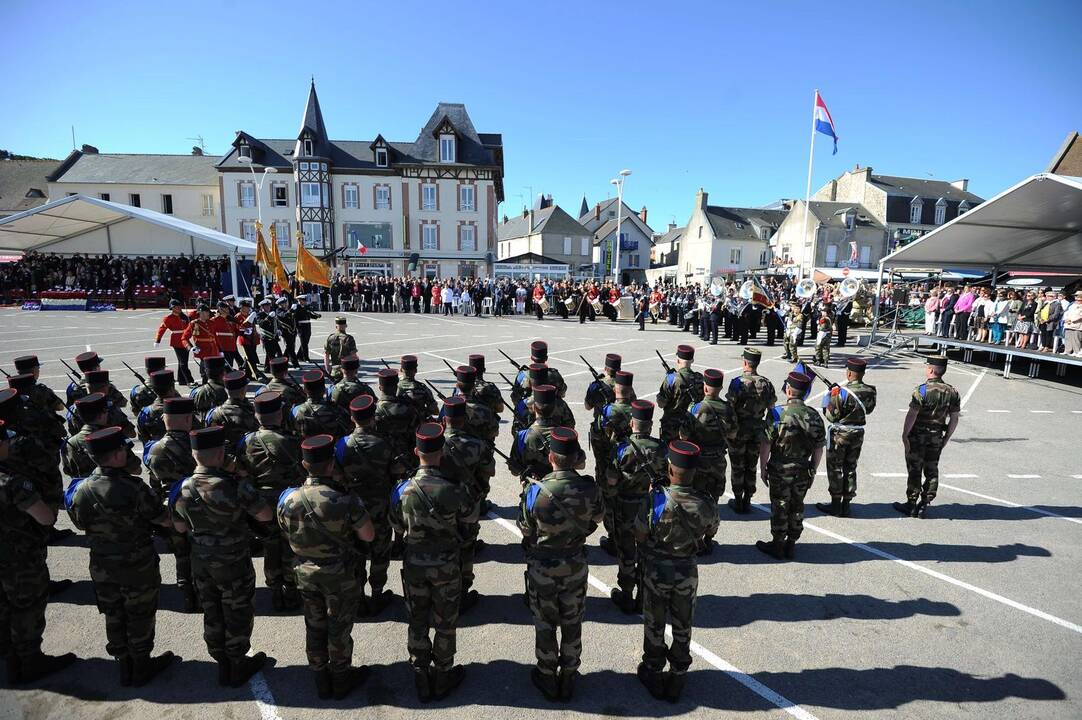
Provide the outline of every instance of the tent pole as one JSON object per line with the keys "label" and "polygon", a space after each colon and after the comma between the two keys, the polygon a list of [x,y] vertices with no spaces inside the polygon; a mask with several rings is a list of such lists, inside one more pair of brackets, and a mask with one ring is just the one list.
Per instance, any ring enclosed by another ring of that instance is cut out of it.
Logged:
{"label": "tent pole", "polygon": [[111,241],[110,225],[105,225],[107,245],[107,250],[110,257],[113,253]]}
{"label": "tent pole", "polygon": [[875,340],[881,309],[881,298],[884,269],[882,260],[879,265],[879,271],[876,289],[875,306],[872,327],[869,342],[869,347]]}
{"label": "tent pole", "polygon": [[238,283],[237,265],[236,254],[236,250],[235,247],[230,255],[230,267],[232,282],[232,293],[235,297],[240,294]]}
{"label": "tent pole", "polygon": [[991,287],[994,292],[997,288],[998,276],[999,270],[998,266],[993,266],[992,273],[993,277],[992,278],[992,282]]}

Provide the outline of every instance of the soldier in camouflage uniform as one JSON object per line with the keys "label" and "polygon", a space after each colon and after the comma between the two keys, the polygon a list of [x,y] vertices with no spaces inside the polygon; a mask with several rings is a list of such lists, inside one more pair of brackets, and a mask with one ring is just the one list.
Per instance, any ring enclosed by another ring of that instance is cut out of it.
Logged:
{"label": "soldier in camouflage uniform", "polygon": [[[466,403],[466,427],[470,433],[484,441],[489,448],[495,442],[499,429],[499,415],[492,411],[489,401],[484,396],[476,382],[477,371],[471,366],[458,366],[455,371],[456,383],[453,395],[463,397]],[[485,493],[487,497],[487,488]]]}
{"label": "soldier in camouflage uniform", "polygon": [[615,384],[617,373],[621,370],[622,359],[618,354],[610,353],[605,356],[605,368],[600,379],[595,379],[587,388],[584,402],[585,410],[593,412],[593,419],[589,431],[589,439],[595,462],[595,477],[605,478],[604,468],[607,459],[611,454],[612,444],[602,427],[601,417],[605,408],[616,400]]}
{"label": "soldier in camouflage uniform", "polygon": [[296,575],[303,601],[306,635],[306,652],[319,697],[342,699],[367,678],[369,668],[352,666],[353,643],[352,630],[363,589],[354,567],[358,560],[357,541],[371,542],[375,535],[374,525],[362,501],[346,487],[340,468],[335,461],[335,439],[328,435],[317,435],[304,441],[301,448],[307,478],[301,487],[284,490],[277,505],[277,521],[297,558]]}
{"label": "soldier in camouflage uniform", "polygon": [[[152,388],[146,383],[140,381],[139,384],[133,386],[128,395],[130,408],[133,416],[137,416],[140,411],[152,403],[156,396]],[[144,368],[148,377],[154,372],[166,369],[166,359],[161,356],[145,356],[144,361]]]}
{"label": "soldier in camouflage uniform", "polygon": [[[66,404],[70,407],[75,400],[92,392],[85,379],[85,374],[91,371],[100,370],[103,360],[96,352],[88,351],[75,356],[75,363],[84,376],[78,383],[71,383],[66,390]],[[107,399],[114,407],[123,408],[127,406],[127,399],[111,382],[105,392]]]}
{"label": "soldier in camouflage uniform", "polygon": [[[374,534],[367,547],[366,557],[357,557],[356,570],[360,592],[358,615],[363,616],[376,615],[386,607],[393,595],[391,591],[385,589],[390,559],[392,534],[388,516],[388,505],[391,492],[407,469],[401,458],[394,455],[391,442],[375,433],[376,402],[372,396],[362,395],[354,399],[350,406],[350,411],[355,428],[352,433],[339,439],[335,446],[335,456],[342,473],[345,489],[361,498],[373,524]],[[370,584],[371,594],[367,600],[363,590],[366,583]]]}
{"label": "soldier in camouflage uniform", "polygon": [[176,659],[171,651],[153,658],[156,614],[160,589],[159,561],[151,537],[152,525],[169,526],[169,514],[146,484],[128,471],[132,464],[131,442],[116,428],[106,428],[90,435],[87,444],[98,466],[93,474],[81,481],[73,480],[65,495],[66,507],[73,524],[87,535],[90,546],[89,566],[98,609],[105,616],[106,652],[117,660],[121,686],[142,686]]}
{"label": "soldier in camouflage uniform", "polygon": [[399,395],[398,390],[399,375],[391,369],[383,369],[377,373],[379,393],[376,406],[374,428],[375,433],[389,443],[393,457],[401,457],[408,471],[412,471],[416,466],[416,457],[411,446],[410,440],[419,423],[417,412],[413,404]]}
{"label": "soldier in camouflage uniform", "polygon": [[939,472],[938,463],[943,448],[953,435],[959,421],[960,399],[957,390],[942,379],[947,367],[947,358],[943,356],[928,357],[926,369],[926,382],[915,389],[911,397],[908,413],[905,419],[902,436],[908,473],[905,503],[894,503],[895,510],[913,517],[924,518],[927,507],[937,495]]}
{"label": "soldier in camouflage uniform", "polygon": [[368,395],[374,398],[375,394],[370,386],[358,379],[358,372],[361,360],[353,353],[341,359],[340,366],[343,372],[343,377],[329,389],[328,396],[330,401],[348,412],[351,401],[361,395]]}
{"label": "soldier in camouflage uniform", "polygon": [[63,412],[66,408],[62,400],[46,385],[40,382],[40,364],[37,355],[27,355],[14,358],[13,362],[17,375],[29,374],[33,376],[34,384],[27,393],[33,403],[38,406],[51,412]]}
{"label": "soldier in camouflage uniform", "polygon": [[293,408],[292,415],[297,432],[303,439],[320,434],[329,434],[337,438],[349,434],[353,428],[347,410],[329,400],[325,384],[325,375],[319,369],[303,373],[302,381],[309,399]]}
{"label": "soldier in camouflage uniform", "polygon": [[416,431],[416,453],[421,465],[415,474],[397,486],[391,496],[390,517],[392,525],[404,538],[402,581],[409,619],[407,644],[418,697],[422,702],[444,698],[462,682],[465,672],[461,665],[454,665],[456,630],[461,593],[460,561],[459,556],[464,522],[473,509],[467,490],[450,479],[440,470],[445,441],[443,428],[438,424],[424,423]]}
{"label": "soldier in camouflage uniform", "polygon": [[218,665],[218,682],[224,686],[239,687],[263,667],[267,656],[261,652],[248,657],[254,620],[255,575],[249,548],[249,532],[243,518],[250,516],[260,523],[266,523],[274,517],[273,509],[262,498],[250,482],[236,477],[226,469],[225,431],[215,426],[190,433],[192,450],[197,466],[192,475],[174,487],[170,498],[174,508],[174,524],[177,530],[189,534],[191,545],[192,569],[198,595],[203,609],[204,637],[209,653]]}
{"label": "soldier in camouflage uniform", "polygon": [[765,414],[777,400],[776,392],[770,380],[756,372],[761,359],[761,351],[745,347],[743,353],[743,374],[730,381],[726,397],[737,417],[738,427],[736,438],[729,446],[733,498],[729,502],[729,507],[739,514],[746,514],[750,512],[751,499],[756,489],[756,471],[761,445],[765,437],[766,427]]}
{"label": "soldier in camouflage uniform", "polygon": [[93,473],[97,465],[86,444],[86,439],[90,434],[110,426],[107,421],[108,413],[107,401],[102,393],[93,393],[77,400],[74,404],[76,414],[83,421],[80,431],[67,439],[63,448],[62,463],[64,472],[71,478],[84,478]]}
{"label": "soldier in camouflage uniform", "polygon": [[227,451],[230,456],[241,459],[244,450],[238,445],[245,435],[258,429],[259,424],[256,418],[253,404],[246,396],[248,376],[243,371],[232,371],[222,378],[228,394],[227,400],[219,406],[213,408],[205,414],[204,427],[221,426],[225,433]]}
{"label": "soldier in camouflage uniform", "polygon": [[324,369],[327,375],[337,382],[342,376],[340,364],[341,358],[351,355],[357,354],[358,350],[356,342],[353,336],[346,332],[347,321],[345,317],[339,316],[335,318],[336,330],[326,338],[324,349]]}
{"label": "soldier in camouflage uniform", "polygon": [[824,367],[829,366],[830,354],[830,347],[833,328],[833,321],[831,317],[832,311],[832,306],[828,304],[822,306],[820,312],[820,316],[816,321],[816,337],[814,349],[814,363]]}
{"label": "soldier in camouflage uniform", "polygon": [[[690,408],[688,421],[681,433],[681,438],[691,441],[700,448],[699,463],[694,476],[694,489],[713,499],[715,505],[725,492],[726,454],[728,444],[736,440],[738,427],[737,417],[730,404],[721,395],[725,373],[716,369],[709,369],[704,372],[705,398]],[[700,555],[709,555],[713,551],[712,535],[705,539]]]}
{"label": "soldier in camouflage uniform", "polygon": [[479,602],[479,593],[473,589],[475,548],[479,533],[480,501],[489,491],[491,477],[496,474],[493,456],[484,440],[467,431],[467,403],[463,397],[458,396],[445,399],[442,413],[443,417],[445,441],[442,470],[446,476],[457,482],[467,493],[471,506],[470,514],[462,520],[463,527],[460,554],[461,596],[460,613],[465,613]]}
{"label": "soldier in camouflage uniform", "polygon": [[291,418],[292,408],[302,403],[307,399],[307,395],[302,387],[289,376],[289,362],[287,358],[281,357],[271,359],[270,368],[272,379],[256,393],[256,397],[265,392],[276,392],[281,395],[285,414]]}
{"label": "soldier in camouflage uniform", "polygon": [[550,385],[538,385],[533,387],[530,399],[531,412],[537,417],[528,428],[518,431],[514,436],[507,466],[511,473],[519,478],[524,488],[529,484],[529,478],[540,479],[550,472],[551,467],[548,461],[549,447],[549,437],[553,428],[557,426],[553,420],[553,414],[558,398],[556,388]]}
{"label": "soldier in camouflage uniform", "polygon": [[[136,429],[120,407],[114,406],[107,402],[107,418],[102,426],[120,426],[127,437],[136,437]],[[96,370],[85,373],[84,378],[88,389],[95,393],[106,395],[110,386],[108,370]],[[84,420],[76,410],[77,400],[67,412],[66,425],[69,437],[75,435],[83,428]]]}
{"label": "soldier in camouflage uniform", "polygon": [[206,382],[192,389],[189,395],[195,402],[195,412],[205,417],[207,413],[216,407],[225,404],[230,394],[224,384],[223,378],[226,367],[224,355],[209,356],[202,359],[204,369],[206,377]]}
{"label": "soldier in camouflage uniform", "polygon": [[686,422],[688,409],[692,404],[700,402],[704,398],[703,376],[692,368],[694,357],[694,347],[687,345],[678,345],[676,353],[676,369],[666,374],[657,394],[657,406],[663,410],[660,427],[660,441],[666,445],[670,440],[678,438],[681,427]]}
{"label": "soldier in camouflage uniform", "polygon": [[614,384],[615,400],[602,408],[591,428],[591,439],[596,432],[599,442],[594,450],[595,470],[595,477],[599,479],[605,503],[604,527],[607,534],[599,539],[599,547],[612,557],[616,557],[616,548],[614,542],[614,510],[616,503],[615,487],[607,482],[615,446],[626,439],[631,434],[631,403],[637,398],[633,387],[634,373],[622,370],[615,373]]}
{"label": "soldier in camouflage uniform", "polygon": [[[523,535],[527,558],[528,597],[535,624],[535,652],[537,664],[530,674],[533,682],[549,700],[570,700],[580,664],[582,645],[581,635],[589,570],[584,545],[604,515],[604,501],[595,479],[577,472],[585,466],[585,454],[579,445],[577,433],[571,428],[557,427],[551,430],[549,459],[551,471],[539,480],[531,480],[521,502],[518,526]],[[557,642],[557,627],[561,633]]]}
{"label": "soldier in camouflage uniform", "polygon": [[846,360],[847,382],[845,387],[835,385],[823,399],[823,411],[827,424],[827,438],[826,463],[831,504],[816,503],[818,510],[840,517],[850,517],[850,501],[855,497],[857,482],[857,467],[864,439],[866,417],[875,410],[877,395],[876,387],[863,382],[868,362],[862,358],[853,357]]}
{"label": "soldier in camouflage uniform", "polygon": [[439,410],[434,397],[427,385],[417,382],[415,378],[418,367],[418,358],[414,355],[403,355],[400,359],[398,393],[413,403],[417,411],[419,422],[426,422],[437,416]]}
{"label": "soldier in camouflage uniform", "polygon": [[[540,385],[554,385],[551,381],[553,370],[542,363],[532,363],[525,372],[526,378],[521,386],[523,394],[521,399],[517,401],[514,410],[515,414],[512,425],[512,432],[516,433],[520,430],[528,427],[536,420],[529,402],[533,387]],[[575,428],[575,417],[566,402],[557,390],[552,416],[552,420],[556,425]]]}
{"label": "soldier in camouflage uniform", "polygon": [[[636,518],[635,530],[642,556],[644,637],[642,661],[637,670],[638,678],[655,698],[678,702],[686,682],[686,674],[691,662],[690,646],[698,577],[695,554],[703,539],[715,535],[719,522],[716,501],[694,489],[694,476],[700,464],[698,446],[678,439],[668,446],[668,487],[654,488],[641,505]],[[671,623],[673,640],[670,648],[665,645],[665,623]],[[664,672],[667,659],[670,672]]]}
{"label": "soldier in camouflage uniform", "polygon": [[805,405],[803,398],[808,394],[812,380],[806,375],[792,371],[787,378],[785,389],[787,400],[785,404],[774,407],[770,412],[766,433],[760,452],[760,472],[769,490],[771,505],[770,528],[772,538],[771,542],[757,541],[755,547],[776,559],[794,559],[795,545],[803,530],[804,498],[813,481],[824,451],[825,435],[823,420],[815,410]]}
{"label": "soldier in camouflage uniform", "polygon": [[[166,430],[165,434],[160,440],[146,442],[143,449],[143,464],[149,471],[150,486],[163,506],[167,506],[170,490],[195,471],[196,463],[192,456],[189,434],[193,426],[194,401],[190,398],[177,397],[165,399],[163,418]],[[184,598],[184,613],[198,613],[201,609],[192,576],[190,543],[187,535],[170,526],[168,533],[168,542],[175,559],[177,586]]]}
{"label": "soldier in camouflage uniform", "polygon": [[136,424],[139,441],[144,443],[161,438],[165,432],[165,427],[162,418],[164,411],[164,399],[179,396],[175,387],[174,372],[169,369],[152,372],[149,380],[156,397],[152,403],[140,411],[136,419]]}
{"label": "soldier in camouflage uniform", "polygon": [[617,587],[611,590],[610,597],[621,610],[628,614],[641,610],[642,600],[641,576],[635,531],[635,522],[640,504],[654,486],[664,481],[666,470],[666,446],[651,435],[654,404],[646,400],[632,401],[631,435],[616,445],[607,480],[613,491],[613,504],[614,542],[618,564]]}
{"label": "soldier in camouflage uniform", "polygon": [[[267,504],[274,507],[285,489],[298,486],[305,480],[301,464],[300,439],[284,430],[282,423],[283,405],[280,394],[272,392],[262,394],[253,401],[255,417],[259,425],[258,429],[243,436],[237,447],[237,451],[253,485]],[[289,544],[276,523],[270,522],[263,530],[263,559],[265,584],[271,591],[272,607],[277,611],[300,609],[301,601],[293,568],[293,559]]]}
{"label": "soldier in camouflage uniform", "polygon": [[804,317],[800,307],[800,303],[794,300],[790,305],[790,309],[785,319],[786,325],[784,333],[784,354],[782,359],[797,362],[799,358],[798,350],[802,336],[804,321]]}
{"label": "soldier in camouflage uniform", "polygon": [[6,423],[0,419],[0,546],[3,550],[0,554],[0,653],[6,657],[8,686],[32,682],[68,666],[77,659],[70,653],[56,657],[41,653],[42,636],[46,625],[45,615],[49,592],[49,574],[47,562],[47,546],[49,531],[56,521],[57,511],[43,501],[32,478],[8,463],[10,442]]}
{"label": "soldier in camouflage uniform", "polygon": [[489,381],[484,378],[485,368],[485,356],[481,354],[470,354],[468,360],[469,365],[476,370],[476,387],[475,394],[478,401],[483,403],[497,416],[501,414],[505,405],[498,385]]}
{"label": "soldier in camouflage uniform", "polygon": [[35,403],[32,397],[36,385],[33,374],[24,374],[8,377],[9,388],[14,389],[19,393],[23,411],[21,424],[23,428],[32,433],[43,443],[50,453],[58,453],[62,448],[65,442],[64,421],[53,411]]}
{"label": "soldier in camouflage uniform", "polygon": [[[528,372],[531,365],[541,365],[547,367],[548,355],[548,345],[544,340],[532,341],[530,348],[531,359],[529,364],[520,366],[517,372],[512,390],[512,401],[516,404],[530,393],[530,385]],[[562,399],[566,396],[567,387],[561,373],[556,368],[548,368],[549,372],[545,380],[536,384],[550,384],[556,387],[558,397]]]}

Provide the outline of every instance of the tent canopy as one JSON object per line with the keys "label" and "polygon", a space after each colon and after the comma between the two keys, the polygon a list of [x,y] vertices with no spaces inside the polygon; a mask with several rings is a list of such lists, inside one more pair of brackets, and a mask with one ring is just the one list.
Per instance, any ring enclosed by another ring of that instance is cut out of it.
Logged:
{"label": "tent canopy", "polygon": [[881,260],[881,268],[976,268],[990,270],[1082,270],[1082,183],[1080,179],[1045,173],[1032,176]]}
{"label": "tent canopy", "polygon": [[167,255],[188,254],[227,254],[233,256],[255,256],[255,244],[166,214],[77,194],[59,199],[30,210],[0,219],[0,252],[17,252],[40,251],[64,254],[80,253],[101,254]]}

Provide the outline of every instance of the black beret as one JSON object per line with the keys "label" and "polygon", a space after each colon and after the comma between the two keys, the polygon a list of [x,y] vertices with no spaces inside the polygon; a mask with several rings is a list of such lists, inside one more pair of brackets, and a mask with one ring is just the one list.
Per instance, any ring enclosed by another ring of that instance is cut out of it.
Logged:
{"label": "black beret", "polygon": [[676,354],[677,358],[687,360],[693,360],[695,351],[693,347],[689,345],[680,345],[677,347]]}
{"label": "black beret", "polygon": [[254,398],[252,402],[256,413],[261,414],[272,414],[282,408],[282,398],[281,393],[274,391],[267,391],[261,393]]}
{"label": "black beret", "polygon": [[159,390],[165,390],[175,386],[174,372],[170,369],[164,369],[150,373],[150,379],[152,387]]}
{"label": "black beret", "polygon": [[551,385],[544,384],[533,387],[532,400],[535,404],[542,405],[553,405],[556,401],[556,388]]}
{"label": "black beret", "polygon": [[289,362],[288,358],[282,356],[273,358],[269,361],[269,365],[272,372],[276,374],[288,370]]}
{"label": "black beret", "polygon": [[124,447],[127,439],[120,427],[108,427],[89,434],[86,438],[87,447],[93,455],[97,456]]}
{"label": "black beret", "polygon": [[18,373],[29,373],[34,369],[40,367],[39,361],[37,355],[27,355],[15,358],[13,362],[15,368]]}
{"label": "black beret", "polygon": [[376,410],[376,401],[371,395],[361,395],[354,398],[349,405],[349,411],[355,419],[363,421],[373,418]]}
{"label": "black beret", "polygon": [[745,348],[743,352],[743,359],[755,365],[759,364],[761,360],[762,354],[759,350],[751,348]]}
{"label": "black beret", "polygon": [[614,380],[616,385],[628,386],[630,387],[633,383],[634,375],[630,372],[621,370],[616,373]]}
{"label": "black beret", "polygon": [[699,446],[691,442],[680,440],[674,440],[669,443],[667,457],[670,464],[675,467],[688,469],[695,468],[698,464],[700,452]]}
{"label": "black beret", "polygon": [[352,370],[359,368],[360,364],[360,360],[356,354],[350,354],[340,359],[340,364],[343,369]]}
{"label": "black beret", "polygon": [[812,385],[812,380],[809,376],[799,372],[790,372],[787,378],[787,385],[800,392],[806,391]]}
{"label": "black beret", "polygon": [[548,356],[548,347],[546,342],[541,340],[531,342],[530,350],[532,359],[537,362],[543,362],[547,360]]}
{"label": "black beret", "polygon": [[423,453],[430,453],[438,451],[442,449],[444,444],[444,429],[442,425],[434,423],[423,423],[417,429],[415,434],[416,448]]}
{"label": "black beret", "polygon": [[460,395],[446,398],[444,401],[444,417],[455,418],[465,417],[466,411],[466,400]]}
{"label": "black beret", "polygon": [[323,371],[317,369],[306,372],[302,375],[302,382],[306,389],[313,390],[317,390],[325,386],[325,376]]}
{"label": "black beret", "polygon": [[333,436],[328,434],[323,434],[310,437],[303,441],[301,446],[302,456],[303,460],[309,463],[322,463],[334,457],[334,448],[335,440]]}
{"label": "black beret", "polygon": [[616,371],[620,370],[622,363],[622,358],[619,354],[610,353],[605,355],[605,367]]}
{"label": "black beret", "polygon": [[543,382],[547,377],[548,371],[548,367],[541,363],[533,363],[528,366],[528,374],[531,382]]}
{"label": "black beret", "polygon": [[847,359],[846,364],[846,369],[858,372],[864,372],[867,367],[867,362],[864,358],[852,357]]}
{"label": "black beret", "polygon": [[573,456],[577,455],[581,452],[581,448],[579,444],[577,432],[571,428],[561,426],[552,429],[550,436],[550,440],[549,445],[552,452],[564,456]]}
{"label": "black beret", "polygon": [[144,359],[144,366],[147,372],[152,372],[166,368],[166,359],[161,356],[146,356]]}
{"label": "black beret", "polygon": [[219,301],[216,305],[216,309],[220,310],[223,309],[228,309],[228,304],[223,300],[224,301]]}
{"label": "black beret", "polygon": [[93,369],[101,364],[101,359],[96,352],[89,351],[80,354],[75,357],[75,361],[79,369],[83,371]]}
{"label": "black beret", "polygon": [[485,356],[482,354],[470,354],[468,360],[470,366],[474,368],[479,372],[484,372],[485,368]]}
{"label": "black beret", "polygon": [[724,381],[724,372],[714,368],[705,370],[703,374],[704,380],[704,384],[711,387],[717,387],[722,385]]}
{"label": "black beret", "polygon": [[243,372],[239,371],[233,371],[224,375],[223,383],[228,390],[236,390],[246,388],[248,383],[247,375]]}
{"label": "black beret", "polygon": [[217,373],[224,369],[225,365],[225,357],[221,354],[210,356],[203,358],[205,368],[208,373]]}
{"label": "black beret", "polygon": [[334,321],[336,325],[346,325],[347,321],[345,317],[343,316],[337,316]]}
{"label": "black beret", "polygon": [[164,410],[164,414],[171,415],[177,415],[190,414],[195,411],[195,406],[194,399],[187,397],[177,397],[173,398],[168,398],[163,401]]}
{"label": "black beret", "polygon": [[26,394],[35,386],[36,382],[32,374],[22,374],[9,377],[8,382],[9,387],[18,390],[22,394]]}
{"label": "black beret", "polygon": [[377,378],[380,386],[390,386],[397,385],[398,381],[398,375],[395,371],[388,368],[383,369],[378,371]]}
{"label": "black beret", "polygon": [[84,373],[84,377],[88,385],[104,385],[109,383],[109,370],[91,370]]}
{"label": "black beret", "polygon": [[947,357],[942,355],[936,355],[927,357],[927,364],[932,366],[944,368],[947,367],[948,361]]}
{"label": "black beret", "polygon": [[106,411],[108,407],[107,401],[105,395],[101,393],[92,393],[75,401],[75,405],[80,417],[84,420],[97,416]]}
{"label": "black beret", "polygon": [[655,404],[647,400],[634,400],[631,404],[633,419],[644,421],[652,421]]}
{"label": "black beret", "polygon": [[473,366],[458,366],[455,371],[456,379],[461,383],[465,385],[471,385],[475,383],[477,371]]}
{"label": "black beret", "polygon": [[192,450],[209,450],[224,446],[226,439],[224,429],[221,425],[215,425],[205,428],[189,432]]}
{"label": "black beret", "polygon": [[169,301],[168,306],[169,308],[180,307],[181,303],[177,300],[173,299]]}
{"label": "black beret", "polygon": [[201,313],[204,312],[210,312],[210,307],[206,304],[199,304],[196,311]]}
{"label": "black beret", "polygon": [[9,388],[0,391],[0,417],[6,420],[14,418],[17,415],[20,408],[18,391]]}

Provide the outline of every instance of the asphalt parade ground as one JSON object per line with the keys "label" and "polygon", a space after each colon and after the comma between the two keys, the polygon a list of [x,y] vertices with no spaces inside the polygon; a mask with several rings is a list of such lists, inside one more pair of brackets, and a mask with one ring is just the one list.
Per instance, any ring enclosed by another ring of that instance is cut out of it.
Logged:
{"label": "asphalt parade ground", "polygon": [[[459,621],[457,660],[468,668],[464,685],[446,701],[418,704],[409,669],[397,561],[390,568],[396,600],[378,619],[356,623],[354,661],[374,668],[366,685],[342,702],[318,700],[305,662],[303,617],[272,612],[259,558],[253,651],[264,650],[277,661],[241,689],[220,688],[202,638],[201,616],[182,614],[172,557],[160,546],[163,584],[155,651],[171,650],[184,658],[144,688],[121,688],[104,650],[104,622],[96,610],[85,539],[79,535],[49,549],[53,579],[71,578],[75,586],[50,601],[44,651],[55,654],[73,650],[81,659],[70,668],[28,688],[0,690],[0,718],[334,718],[539,718],[565,715],[634,717],[847,718],[1077,718],[1082,716],[1082,393],[1076,371],[1065,379],[1003,379],[996,370],[952,362],[945,377],[962,394],[963,412],[956,436],[942,453],[940,492],[924,521],[896,514],[891,501],[904,500],[905,474],[900,428],[911,392],[924,379],[922,359],[910,354],[878,358],[870,351],[867,381],[878,387],[878,407],[869,419],[851,519],[823,515],[813,502],[829,500],[824,467],[808,494],[805,530],[794,562],[775,562],[753,548],[756,539],[769,539],[767,490],[759,484],[752,515],[737,515],[723,505],[715,553],[700,560],[692,665],[686,691],[677,705],[652,699],[634,676],[642,645],[641,619],[623,614],[608,599],[616,562],[597,547],[600,530],[590,540],[591,573],[583,638],[582,677],[570,704],[549,704],[531,684],[528,673],[534,661],[532,619],[522,600],[522,555],[514,522],[519,486],[501,463],[492,484],[493,514],[482,523],[476,586],[483,600]],[[512,370],[496,348],[526,362],[531,339],[548,340],[551,362],[568,382],[567,398],[584,439],[590,416],[581,403],[591,377],[578,354],[601,369],[605,352],[619,352],[641,398],[653,399],[664,375],[655,348],[671,363],[679,342],[696,347],[695,368],[739,373],[741,348],[724,340],[713,347],[664,323],[640,332],[629,322],[475,318],[346,313],[368,375],[405,352],[420,356],[420,375],[449,390],[453,381],[442,360],[460,364],[474,351],[486,354],[490,381]],[[57,357],[71,358],[90,347],[101,355],[114,383],[125,392],[136,382],[121,361],[140,367],[164,310],[91,314],[1,309],[0,364],[9,370],[16,355],[39,354],[44,382],[61,392],[68,382]],[[790,368],[779,345],[764,350],[762,372],[779,388]],[[313,359],[331,328],[332,312],[313,324]],[[858,350],[834,348],[829,378],[843,380],[843,357]],[[511,442],[507,413],[497,443],[506,451]],[[824,386],[816,383],[810,400],[817,408]]]}

